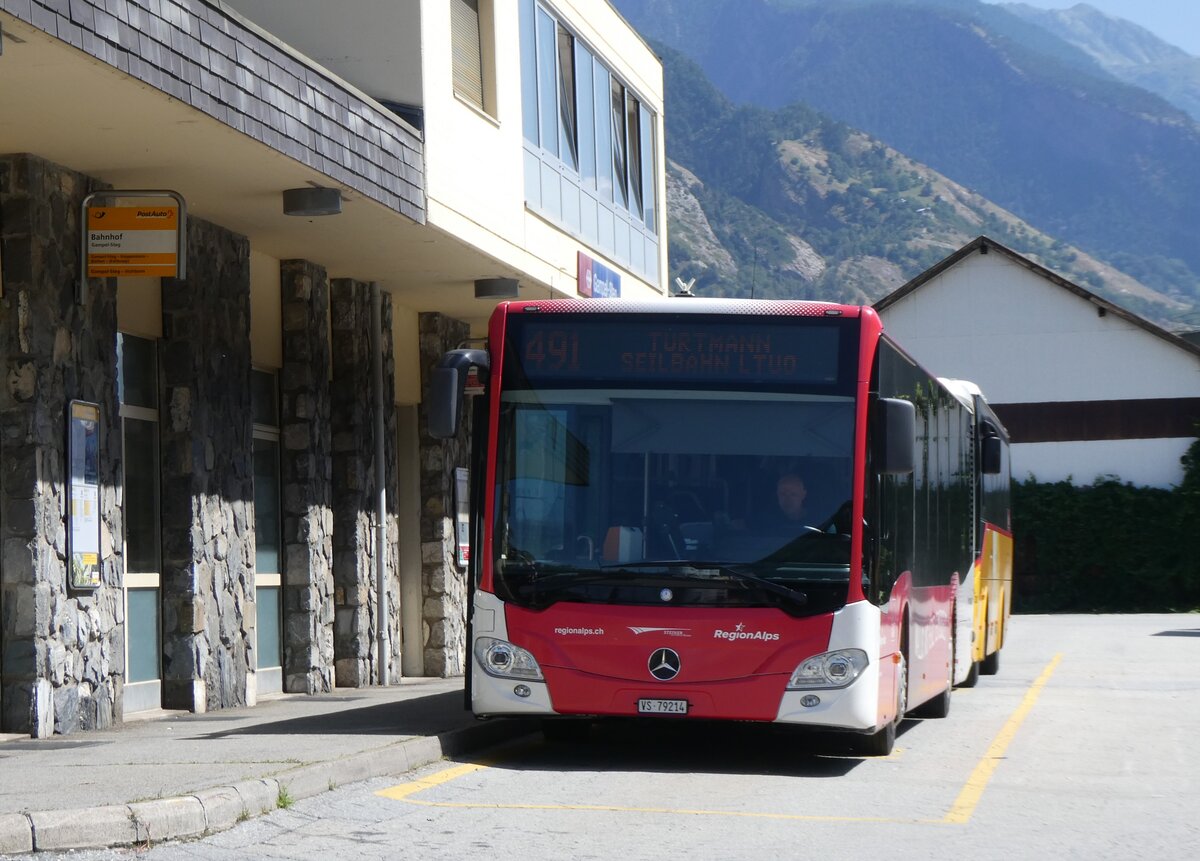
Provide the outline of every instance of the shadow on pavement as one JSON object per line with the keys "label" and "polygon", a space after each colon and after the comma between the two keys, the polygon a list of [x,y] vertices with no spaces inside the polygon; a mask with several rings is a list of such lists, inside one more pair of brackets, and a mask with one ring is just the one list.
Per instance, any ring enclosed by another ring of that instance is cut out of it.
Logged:
{"label": "shadow on pavement", "polygon": [[[520,771],[625,771],[634,772],[769,775],[814,778],[835,778],[845,776],[865,760],[855,750],[855,735],[749,723],[629,719],[596,722],[586,741],[558,743],[543,741],[539,735],[499,751],[489,762],[490,767]],[[904,721],[897,732],[901,735],[917,722]]]}
{"label": "shadow on pavement", "polygon": [[475,719],[463,706],[462,691],[448,692],[357,708],[350,708],[318,714],[267,722],[205,734],[204,738],[213,739],[252,735],[362,735],[366,734],[428,736],[475,724]]}

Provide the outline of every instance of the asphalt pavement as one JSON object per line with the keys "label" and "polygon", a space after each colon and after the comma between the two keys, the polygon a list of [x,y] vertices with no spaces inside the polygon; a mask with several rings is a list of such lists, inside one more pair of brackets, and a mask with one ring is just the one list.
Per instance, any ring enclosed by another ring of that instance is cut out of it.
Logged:
{"label": "asphalt pavement", "polygon": [[462,679],[406,679],[396,686],[338,690],[330,695],[278,695],[262,699],[256,706],[199,714],[158,712],[128,720],[120,728],[40,739],[0,734],[0,854],[151,844],[224,830],[239,822],[349,783],[404,772],[449,756],[463,754],[534,730],[534,723],[518,721],[479,722],[463,707]]}

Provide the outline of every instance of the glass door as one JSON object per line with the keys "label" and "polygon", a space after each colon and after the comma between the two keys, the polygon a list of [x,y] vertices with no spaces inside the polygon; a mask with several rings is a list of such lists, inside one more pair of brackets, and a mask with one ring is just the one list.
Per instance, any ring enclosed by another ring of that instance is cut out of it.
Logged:
{"label": "glass door", "polygon": [[256,555],[255,583],[257,616],[256,671],[257,692],[261,694],[282,692],[282,595],[280,474],[278,400],[275,374],[254,369],[252,376],[254,427],[253,445]]}
{"label": "glass door", "polygon": [[124,457],[125,572],[124,579],[126,631],[126,679],[123,698],[125,714],[159,708],[161,704],[161,550],[160,541],[158,399],[156,341],[121,333],[118,337],[118,381]]}

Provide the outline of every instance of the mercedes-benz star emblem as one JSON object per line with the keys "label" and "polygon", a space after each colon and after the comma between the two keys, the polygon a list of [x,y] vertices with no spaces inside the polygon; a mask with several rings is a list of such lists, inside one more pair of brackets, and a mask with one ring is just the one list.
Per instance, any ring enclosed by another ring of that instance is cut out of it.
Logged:
{"label": "mercedes-benz star emblem", "polygon": [[671,649],[663,648],[653,652],[649,659],[648,666],[651,675],[658,680],[667,681],[675,677],[679,672],[681,664],[678,654]]}

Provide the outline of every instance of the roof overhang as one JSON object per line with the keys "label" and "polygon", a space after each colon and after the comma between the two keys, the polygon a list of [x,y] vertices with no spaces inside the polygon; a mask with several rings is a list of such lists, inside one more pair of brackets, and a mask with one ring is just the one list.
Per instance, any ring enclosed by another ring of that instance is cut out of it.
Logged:
{"label": "roof overhang", "polygon": [[[114,188],[171,189],[185,196],[189,214],[248,237],[252,248],[279,259],[305,259],[324,266],[331,277],[380,282],[398,304],[419,311],[438,311],[466,321],[486,318],[495,302],[474,298],[474,280],[487,277],[519,277],[519,273],[447,234],[419,221],[229,124],[241,122],[230,112],[223,120],[110,63],[7,13],[0,12],[3,52],[0,56],[0,154],[28,152],[92,177]],[[339,215],[300,217],[283,214],[282,191],[310,185],[342,188],[342,211]]]}

